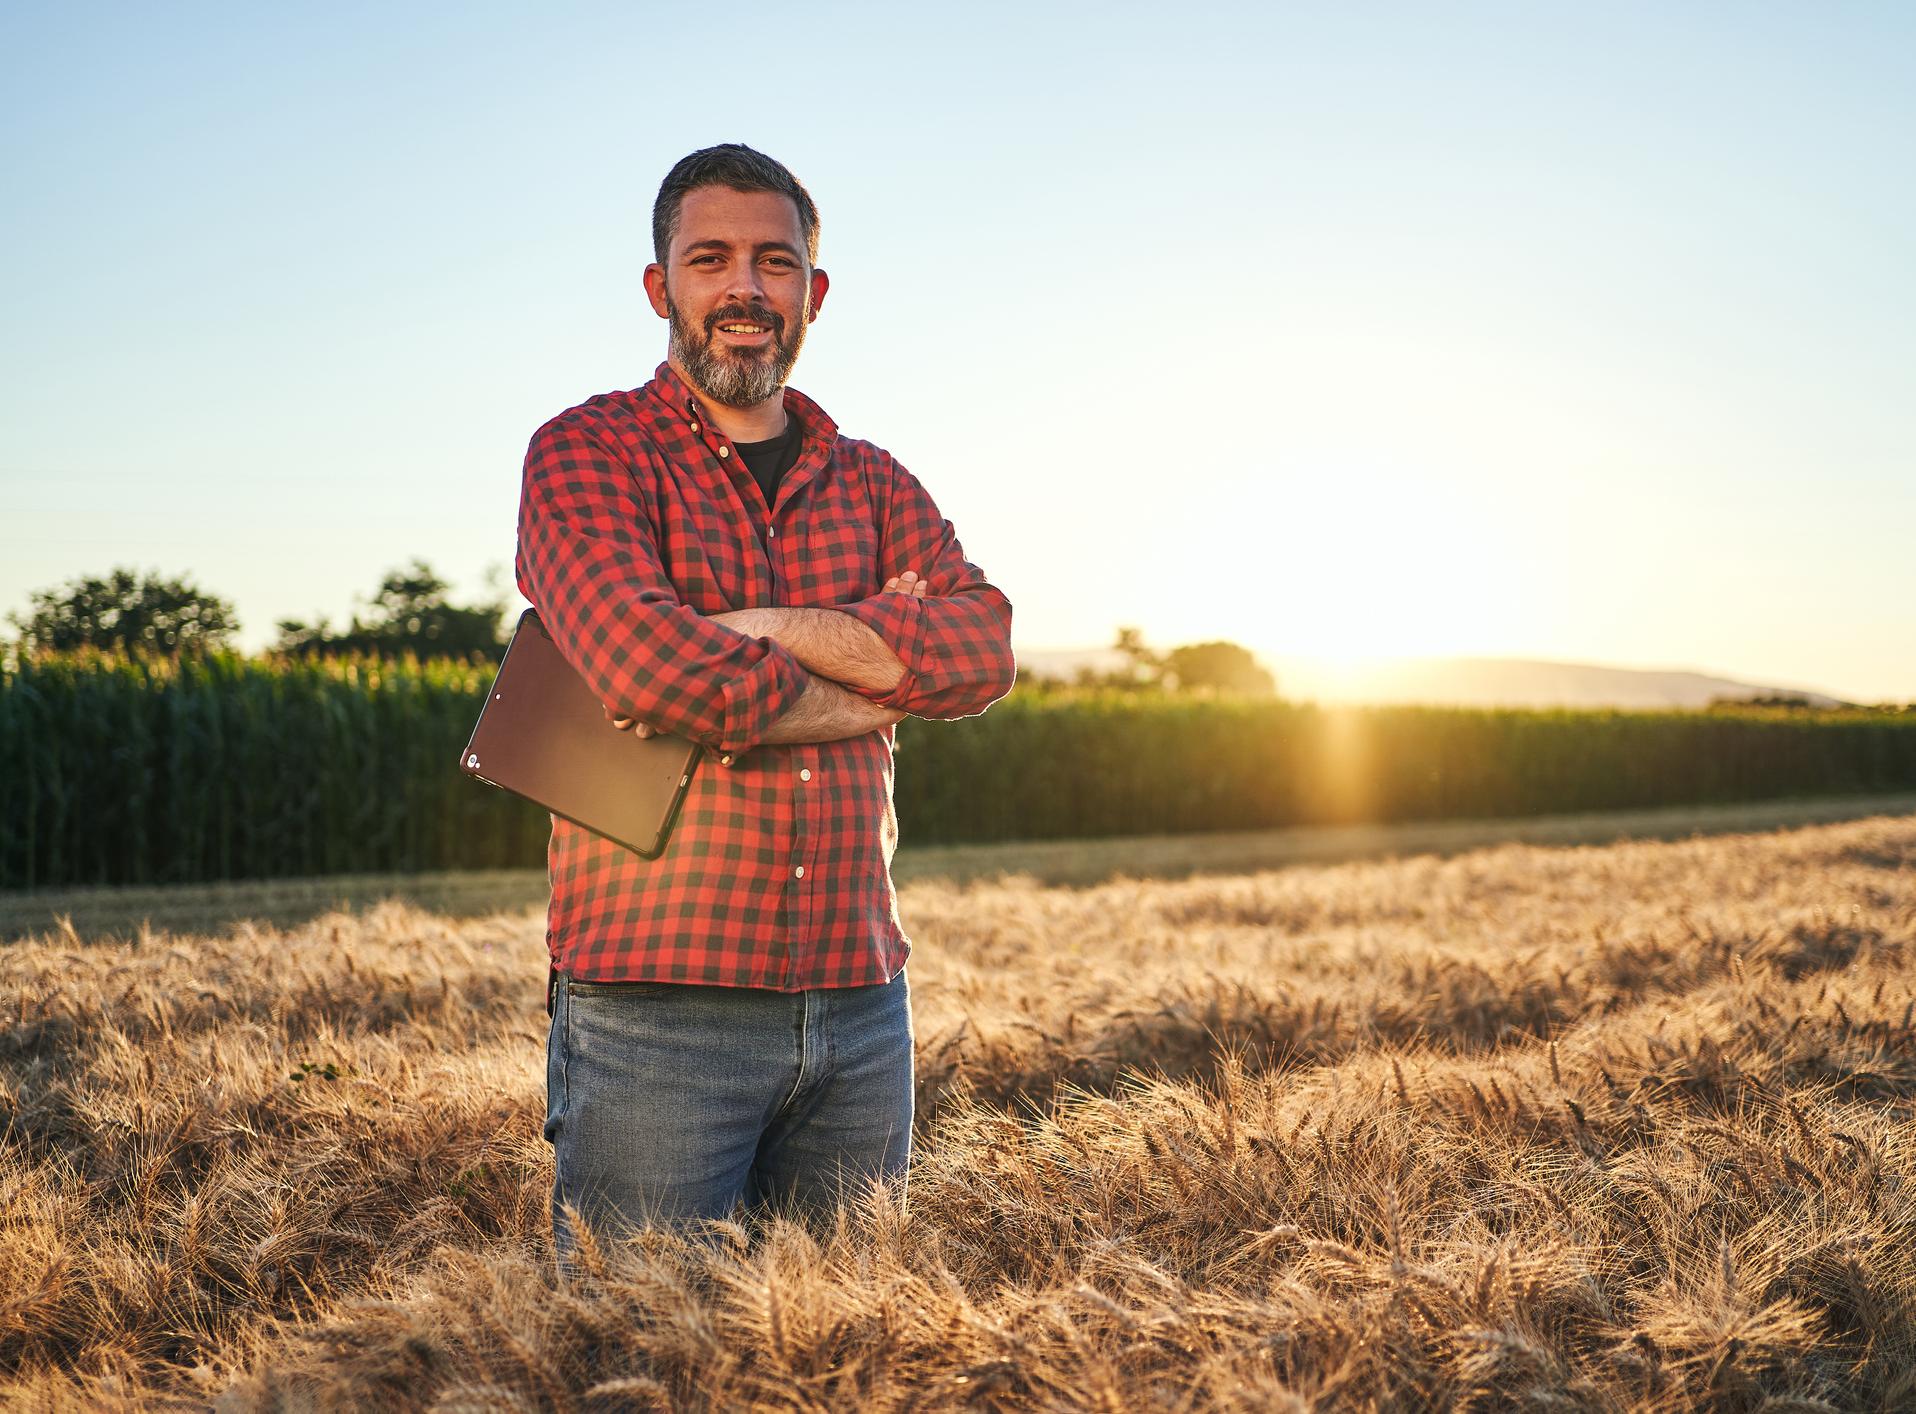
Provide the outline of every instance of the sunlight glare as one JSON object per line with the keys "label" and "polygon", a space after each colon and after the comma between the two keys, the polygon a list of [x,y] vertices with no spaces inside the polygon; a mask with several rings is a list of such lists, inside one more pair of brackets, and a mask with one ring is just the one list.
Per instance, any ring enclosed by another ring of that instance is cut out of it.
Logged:
{"label": "sunlight glare", "polygon": [[1474,652],[1483,643],[1521,639],[1530,631],[1536,584],[1528,547],[1514,541],[1502,513],[1475,488],[1425,469],[1415,478],[1400,470],[1315,460],[1309,473],[1238,483],[1237,493],[1266,502],[1266,513],[1248,515],[1226,534],[1259,536],[1264,542],[1254,557],[1219,554],[1214,573],[1238,590],[1221,609],[1233,632],[1276,653],[1320,658],[1327,672],[1357,678],[1384,659]]}

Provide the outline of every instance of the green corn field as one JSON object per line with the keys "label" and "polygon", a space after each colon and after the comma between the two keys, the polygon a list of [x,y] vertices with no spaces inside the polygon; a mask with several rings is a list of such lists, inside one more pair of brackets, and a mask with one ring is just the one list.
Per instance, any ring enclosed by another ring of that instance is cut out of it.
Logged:
{"label": "green corn field", "polygon": [[1010,696],[980,718],[949,724],[910,721],[900,727],[896,791],[905,839],[925,844],[1586,812],[1910,789],[1916,785],[1916,712],[1534,710],[1395,706],[1340,708],[1270,699],[1186,698],[1106,690]]}
{"label": "green corn field", "polygon": [[[1188,698],[1107,691],[1013,693],[981,716],[950,723],[908,720],[898,727],[897,801],[905,843],[932,844],[1571,812],[1916,789],[1916,713],[1530,711],[1399,707],[1337,709],[1270,699]],[[172,662],[87,652],[0,664],[0,888],[15,889],[542,865],[549,822],[544,810],[465,777],[455,763],[492,682],[492,666],[368,658],[298,661],[221,654]]]}
{"label": "green corn field", "polygon": [[453,765],[492,680],[492,667],[370,658],[301,662],[214,655],[172,662],[89,653],[30,660],[0,671],[0,887],[19,888],[111,883],[161,883],[354,872],[365,869],[417,870],[539,863],[549,823],[542,810],[465,779]]}

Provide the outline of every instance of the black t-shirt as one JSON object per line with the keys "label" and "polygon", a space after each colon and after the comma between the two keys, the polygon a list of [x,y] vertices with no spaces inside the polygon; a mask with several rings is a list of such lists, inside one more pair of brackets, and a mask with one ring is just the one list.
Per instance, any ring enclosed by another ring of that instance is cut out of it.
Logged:
{"label": "black t-shirt", "polygon": [[760,486],[768,507],[774,504],[777,487],[784,474],[795,463],[801,447],[802,437],[798,418],[788,415],[786,429],[779,437],[764,441],[749,443],[735,443],[737,451]]}

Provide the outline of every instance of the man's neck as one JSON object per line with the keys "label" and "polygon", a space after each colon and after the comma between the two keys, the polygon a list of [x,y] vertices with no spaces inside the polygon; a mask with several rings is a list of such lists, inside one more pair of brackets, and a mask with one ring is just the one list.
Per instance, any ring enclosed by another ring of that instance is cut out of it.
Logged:
{"label": "man's neck", "polygon": [[669,360],[675,372],[705,410],[710,423],[734,442],[750,443],[775,439],[785,433],[787,421],[782,388],[760,403],[741,408],[721,404],[701,394],[683,369],[674,361]]}

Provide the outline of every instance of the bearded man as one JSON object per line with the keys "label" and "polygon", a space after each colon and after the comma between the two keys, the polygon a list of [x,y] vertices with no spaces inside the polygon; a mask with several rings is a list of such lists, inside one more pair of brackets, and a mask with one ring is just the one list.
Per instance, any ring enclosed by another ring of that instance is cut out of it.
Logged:
{"label": "bearded man", "polygon": [[783,164],[740,144],[695,151],[672,168],[657,195],[645,292],[669,328],[667,359],[641,389],[595,396],[541,426],[527,450],[518,528],[516,580],[564,655],[597,692],[614,727],[679,736],[707,748],[664,855],[651,861],[556,816],[549,845],[547,1137],[555,1147],[554,1234],[562,1262],[575,1250],[577,1216],[598,1227],[830,1204],[872,1177],[902,1181],[910,1150],[914,1070],[906,956],[890,868],[899,833],[892,794],[895,723],[906,715],[943,721],[980,713],[1012,686],[1011,603],[971,562],[920,481],[879,447],[843,436],[816,403],[784,385],[830,282],[817,262],[818,218],[812,198]]}

